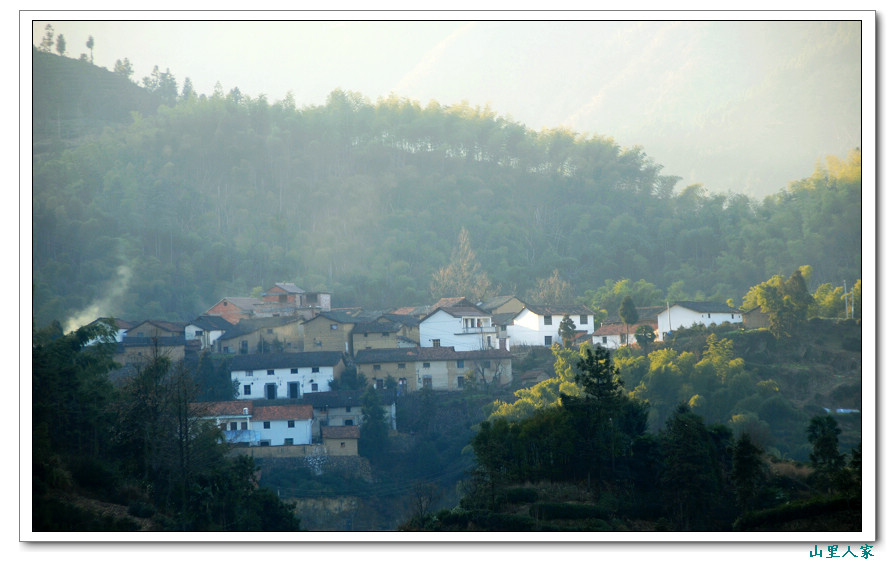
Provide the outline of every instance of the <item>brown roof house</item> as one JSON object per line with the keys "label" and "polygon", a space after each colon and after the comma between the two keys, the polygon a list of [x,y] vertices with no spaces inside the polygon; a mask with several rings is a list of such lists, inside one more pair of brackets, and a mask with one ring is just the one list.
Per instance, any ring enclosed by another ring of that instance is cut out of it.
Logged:
{"label": "brown roof house", "polygon": [[358,443],[360,436],[360,426],[325,426],[320,429],[322,429],[322,442],[328,455],[331,456],[358,456]]}

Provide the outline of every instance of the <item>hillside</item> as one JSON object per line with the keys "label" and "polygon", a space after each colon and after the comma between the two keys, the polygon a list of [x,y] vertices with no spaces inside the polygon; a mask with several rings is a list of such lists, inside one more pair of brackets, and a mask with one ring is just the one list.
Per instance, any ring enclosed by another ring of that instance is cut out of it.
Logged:
{"label": "hillside", "polygon": [[[288,99],[271,105],[264,97],[248,98],[235,90],[206,97],[189,94],[159,107],[141,89],[106,71],[72,59],[35,54],[35,84],[47,84],[34,119],[41,140],[67,122],[66,135],[95,132],[49,148],[35,146],[33,190],[34,315],[38,325],[108,315],[129,318],[191,319],[226,295],[244,295],[270,282],[288,280],[308,289],[332,292],[335,306],[361,306],[377,309],[426,304],[442,296],[429,291],[433,275],[448,262],[459,233],[465,228],[483,270],[503,293],[525,294],[556,271],[578,297],[610,280],[644,279],[674,298],[739,299],[753,284],[808,263],[814,267],[814,284],[860,277],[860,152],[830,160],[813,175],[782,187],[779,194],[758,202],[740,194],[715,195],[698,185],[682,187],[639,147],[623,148],[607,137],[585,137],[564,129],[534,131],[486,109],[390,98],[371,103],[356,92],[333,91],[326,105],[298,108]],[[127,124],[120,122],[126,110],[133,112]]]}

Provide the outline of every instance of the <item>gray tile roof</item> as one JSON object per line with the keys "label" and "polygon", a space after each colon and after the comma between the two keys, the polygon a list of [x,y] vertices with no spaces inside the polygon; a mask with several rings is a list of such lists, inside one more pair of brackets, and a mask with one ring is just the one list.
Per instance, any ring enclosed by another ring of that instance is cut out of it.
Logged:
{"label": "gray tile roof", "polygon": [[327,366],[336,366],[342,359],[341,352],[323,351],[314,352],[257,354],[237,355],[231,359],[230,367],[231,371],[255,370],[285,368],[297,368]]}
{"label": "gray tile roof", "polygon": [[672,305],[677,305],[697,312],[712,313],[710,312],[725,313],[740,313],[740,311],[725,304],[727,303],[702,301],[675,301]]}
{"label": "gray tile roof", "polygon": [[445,347],[424,347],[389,349],[362,350],[356,353],[355,362],[359,364],[364,364],[415,361],[435,361],[470,360],[505,359],[513,357],[508,351],[496,349],[464,351],[457,351],[451,346]]}

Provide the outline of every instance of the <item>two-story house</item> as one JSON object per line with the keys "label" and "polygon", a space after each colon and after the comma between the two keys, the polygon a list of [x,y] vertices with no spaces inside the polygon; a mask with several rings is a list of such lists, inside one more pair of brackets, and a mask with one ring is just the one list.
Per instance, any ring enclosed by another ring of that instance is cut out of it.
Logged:
{"label": "two-story house", "polygon": [[154,321],[145,321],[136,324],[127,331],[117,345],[114,357],[115,362],[121,365],[131,365],[144,363],[155,356],[163,356],[174,362],[183,360],[187,353],[187,342],[185,338],[185,322]]}
{"label": "two-story house", "polygon": [[226,442],[238,446],[267,446],[304,445],[312,443],[313,408],[309,405],[293,403],[287,404],[253,403],[253,401],[233,401],[194,403],[189,406],[193,415],[200,419],[211,420],[221,428]]}
{"label": "two-story house", "polygon": [[512,356],[508,351],[496,349],[460,351],[444,346],[397,349],[364,350],[358,352],[355,360],[358,371],[377,388],[382,388],[389,376],[396,380],[398,395],[426,388],[434,390],[462,390],[469,382],[505,385],[513,381]]}
{"label": "two-story house", "polygon": [[491,314],[471,304],[439,307],[422,319],[419,324],[420,342],[420,347],[452,347],[458,351],[464,351],[494,349],[498,347],[496,327],[491,323]]}
{"label": "two-story house", "polygon": [[301,317],[295,316],[255,318],[242,320],[219,336],[215,342],[215,348],[218,353],[251,354],[261,352],[301,352],[304,348],[304,327]]}
{"label": "two-story house", "polygon": [[205,312],[202,316],[218,316],[223,318],[232,324],[238,324],[241,320],[252,318],[254,314],[254,308],[262,303],[262,300],[252,297],[225,297],[219,301]]}
{"label": "two-story house", "polygon": [[715,302],[689,301],[677,301],[666,308],[657,315],[658,341],[663,341],[669,333],[679,328],[688,328],[694,325],[701,325],[706,326],[720,324],[727,322],[735,324],[744,322],[742,312],[723,303]]}
{"label": "two-story house", "polygon": [[340,352],[303,352],[301,353],[278,353],[238,355],[233,358],[230,365],[231,379],[237,384],[237,398],[242,400],[287,398],[297,399],[308,393],[329,391],[331,382],[340,376],[345,366]]}
{"label": "two-story house", "polygon": [[[314,419],[313,434],[316,439],[321,433],[322,427],[360,426],[363,422],[363,399],[366,389],[362,390],[347,390],[312,393],[306,394],[301,398],[302,403],[312,405],[314,413]],[[394,430],[396,426],[396,390],[377,389],[379,401],[386,414],[386,420],[389,427]]]}
{"label": "two-story house", "polygon": [[582,305],[569,305],[547,306],[529,304],[513,318],[513,323],[507,326],[507,333],[510,346],[543,346],[550,347],[555,343],[562,344],[562,339],[559,335],[559,325],[564,316],[568,316],[574,324],[574,331],[579,332],[593,333],[594,329],[594,312]]}
{"label": "two-story house", "polygon": [[217,341],[225,332],[234,328],[234,325],[222,317],[218,316],[214,316],[205,315],[197,318],[185,326],[185,339],[188,341],[198,341],[200,345],[200,350],[210,349],[214,349]]}
{"label": "two-story house", "polygon": [[254,306],[253,310],[256,317],[286,316],[300,316],[307,321],[323,311],[331,310],[331,294],[326,292],[311,292],[303,290],[292,283],[281,282],[276,284],[262,293],[262,302]]}
{"label": "two-story house", "polygon": [[312,319],[304,322],[305,350],[310,351],[336,351],[353,356],[352,335],[355,324],[375,321],[379,314],[368,313],[359,308],[350,309],[338,309],[322,312]]}

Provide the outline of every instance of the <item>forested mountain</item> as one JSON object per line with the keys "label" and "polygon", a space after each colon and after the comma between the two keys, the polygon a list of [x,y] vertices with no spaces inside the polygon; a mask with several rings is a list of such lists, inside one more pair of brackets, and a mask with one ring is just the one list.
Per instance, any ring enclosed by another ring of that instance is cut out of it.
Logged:
{"label": "forested mountain", "polygon": [[447,262],[463,228],[486,274],[507,293],[523,294],[556,270],[578,296],[605,285],[606,280],[643,279],[677,298],[740,299],[751,286],[805,264],[813,266],[812,286],[861,277],[861,152],[830,159],[812,175],[759,202],[741,194],[712,193],[711,186],[682,186],[638,147],[621,147],[609,138],[586,137],[565,129],[533,131],[486,108],[388,98],[371,102],[358,93],[334,90],[324,106],[297,107],[291,97],[276,103],[240,95],[239,89],[198,96],[187,87],[174,101],[150,81],[141,89],[124,78],[86,63],[34,51],[33,254],[33,315],[37,326],[83,314],[83,323],[104,314],[128,318],[191,319],[224,296],[249,294],[252,288],[289,280],[306,289],[332,291],[335,306],[390,307],[431,303],[430,280]]}

